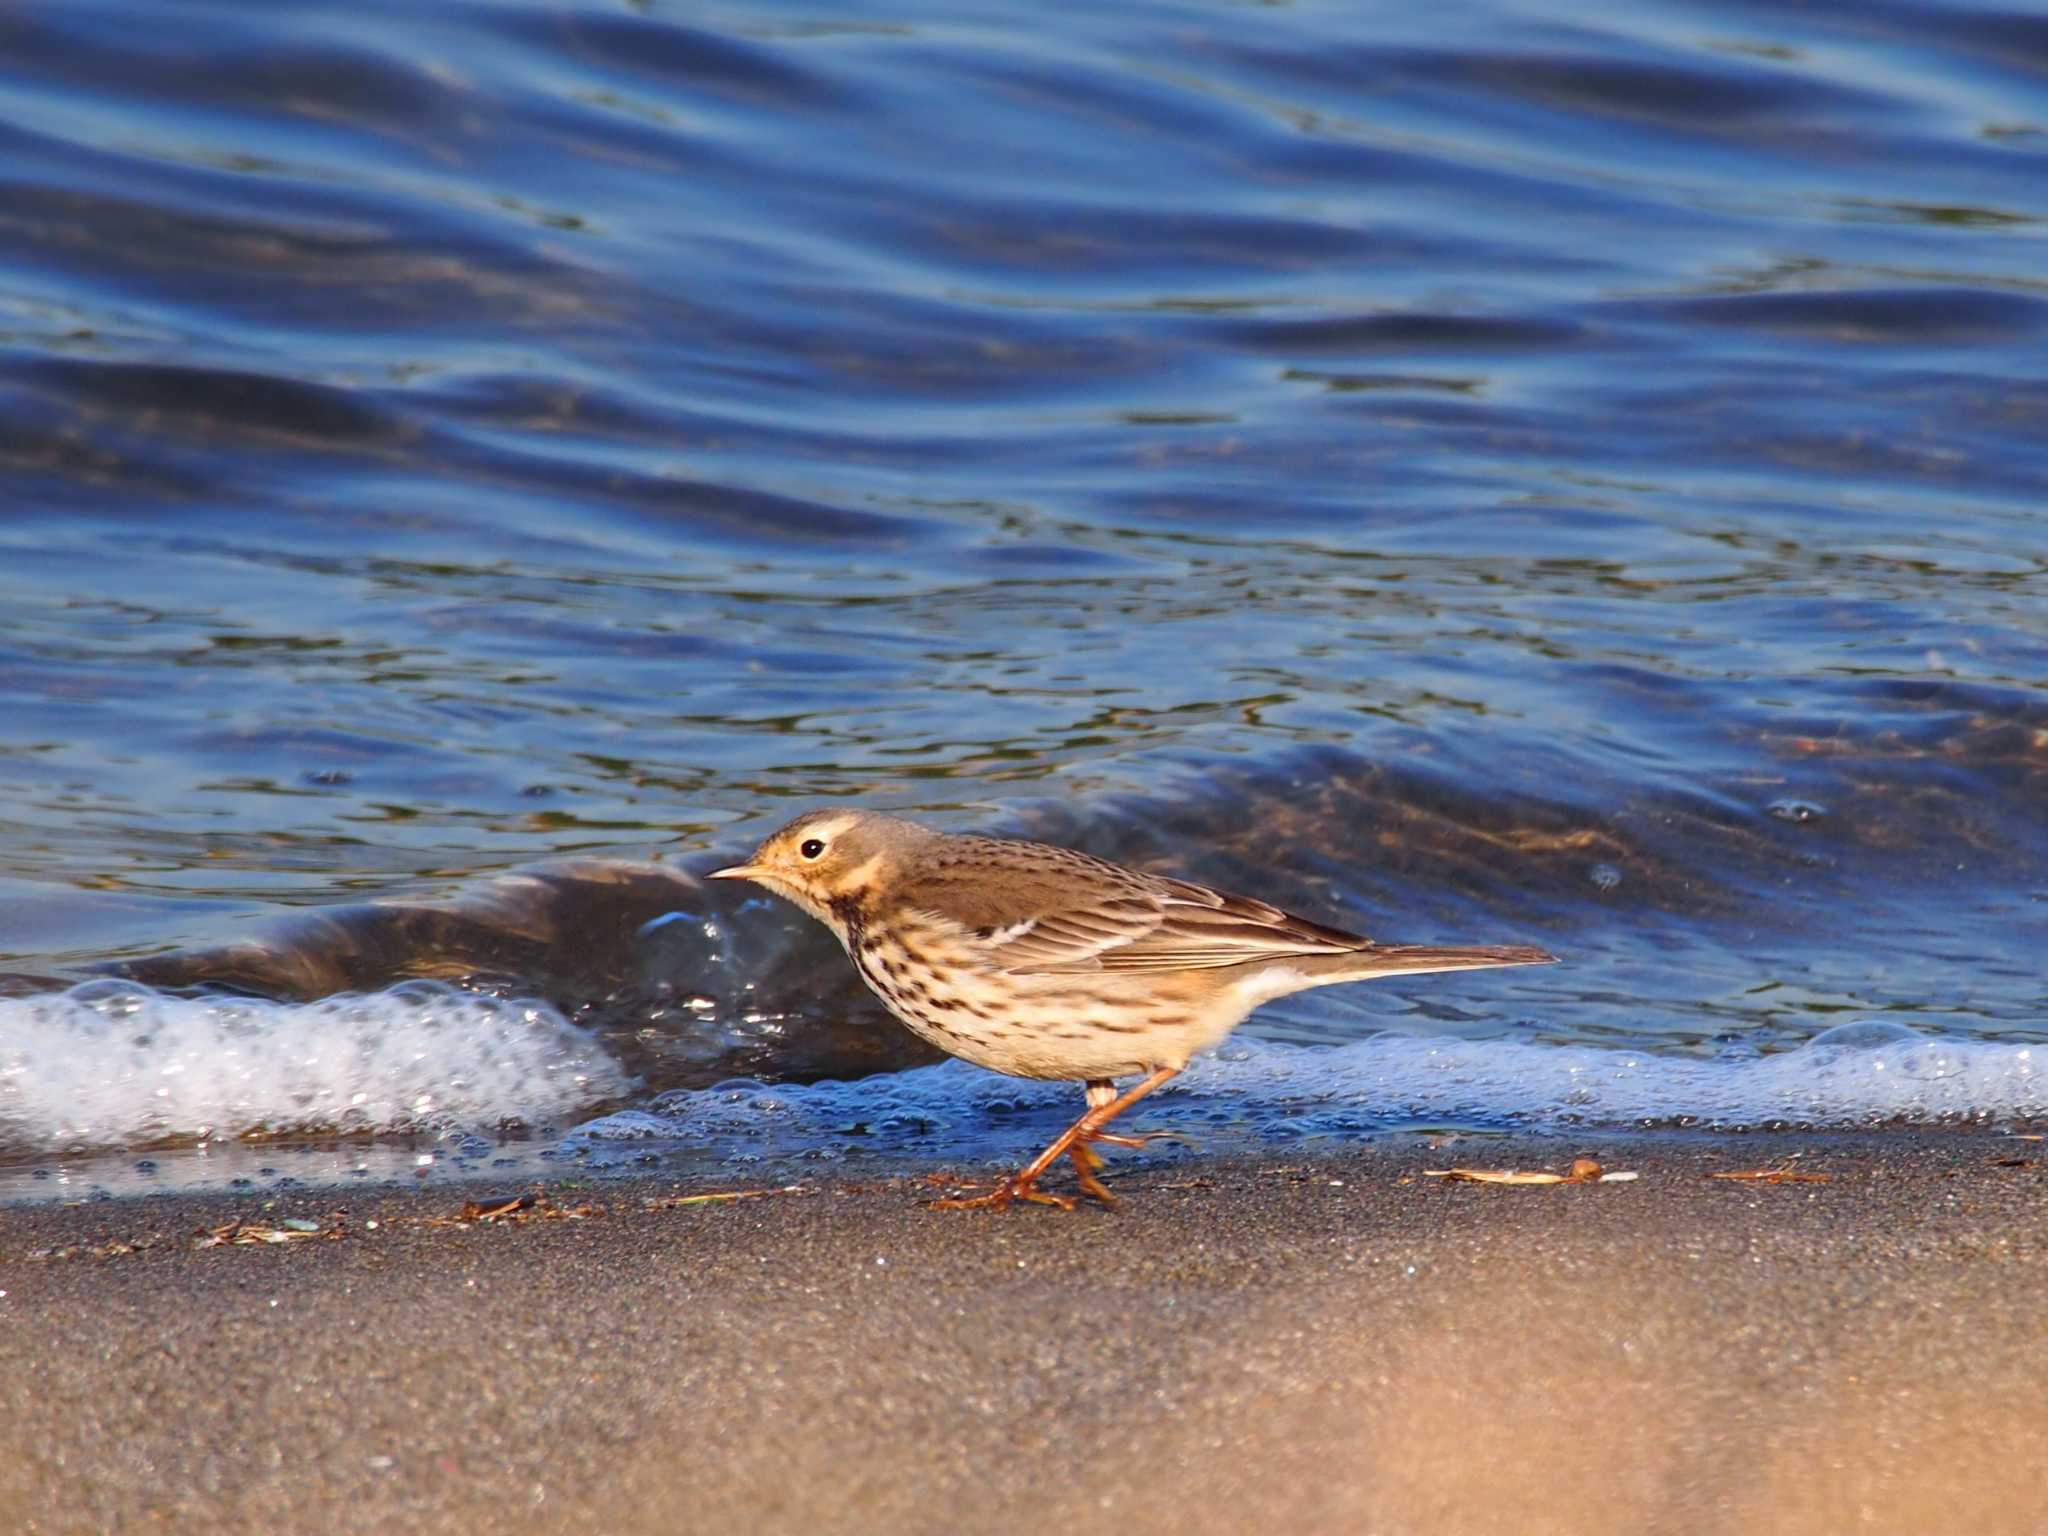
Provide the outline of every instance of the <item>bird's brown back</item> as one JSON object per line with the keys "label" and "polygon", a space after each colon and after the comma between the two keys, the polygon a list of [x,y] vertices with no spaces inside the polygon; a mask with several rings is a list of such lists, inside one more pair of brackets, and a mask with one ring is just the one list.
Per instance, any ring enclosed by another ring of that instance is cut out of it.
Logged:
{"label": "bird's brown back", "polygon": [[1234,966],[1271,960],[1344,954],[1371,947],[1371,941],[1252,899],[1128,868],[1073,850],[1034,842],[961,836],[937,840],[888,893],[894,904],[959,924],[976,939],[993,944],[992,962],[1017,974],[1071,971],[1162,971]]}

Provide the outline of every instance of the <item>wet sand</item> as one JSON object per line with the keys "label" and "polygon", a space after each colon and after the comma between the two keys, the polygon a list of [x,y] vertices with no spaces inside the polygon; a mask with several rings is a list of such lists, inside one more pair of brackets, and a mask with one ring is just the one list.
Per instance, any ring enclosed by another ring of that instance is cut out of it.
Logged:
{"label": "wet sand", "polygon": [[[910,1179],[722,1205],[648,1208],[688,1188],[666,1180],[553,1189],[606,1214],[517,1225],[436,1226],[464,1197],[444,1189],[229,1199],[156,1199],[0,1209],[0,1504],[9,1530],[596,1532],[617,1530],[987,1531],[1057,1527],[1189,1534],[1271,1526],[1375,1532],[2039,1532],[2048,1526],[2038,1470],[2048,1456],[2048,1144],[1963,1134],[1421,1145],[1405,1138],[1338,1154],[1188,1164],[1120,1177],[1123,1212],[932,1213]],[[1582,1149],[1636,1182],[1553,1188],[1447,1187],[1419,1170],[1460,1164],[1563,1166]],[[233,1220],[323,1219],[341,1209],[347,1235],[274,1246],[194,1247],[194,1230]],[[1794,1153],[1827,1183],[1735,1184],[1701,1177]]]}

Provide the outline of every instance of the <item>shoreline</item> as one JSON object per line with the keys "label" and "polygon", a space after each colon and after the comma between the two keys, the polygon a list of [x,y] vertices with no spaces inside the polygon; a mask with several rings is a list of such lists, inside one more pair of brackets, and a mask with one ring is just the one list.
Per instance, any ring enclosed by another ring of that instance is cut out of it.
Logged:
{"label": "shoreline", "polygon": [[[15,1449],[0,1461],[0,1507],[30,1512],[21,1529],[553,1531],[648,1528],[991,1530],[1108,1519],[1121,1531],[1235,1531],[1254,1518],[1359,1530],[1908,1532],[1965,1522],[1984,1534],[2039,1529],[2030,1474],[2048,1448],[2038,1404],[2048,1379],[2048,1143],[1963,1131],[1467,1137],[1435,1150],[1405,1136],[1338,1150],[1188,1160],[1114,1175],[1122,1211],[930,1212],[920,1178],[802,1180],[810,1193],[675,1204],[738,1185],[669,1178],[554,1179],[543,1188],[556,1210],[461,1223],[464,1202],[519,1193],[502,1183],[149,1196],[0,1208],[0,1397]],[[1566,1167],[1581,1149],[1634,1182],[1542,1188],[1447,1185],[1425,1167]],[[1790,1156],[1815,1182],[1725,1183],[1707,1172],[1773,1168]],[[239,1220],[294,1236],[200,1247],[198,1233]]]}

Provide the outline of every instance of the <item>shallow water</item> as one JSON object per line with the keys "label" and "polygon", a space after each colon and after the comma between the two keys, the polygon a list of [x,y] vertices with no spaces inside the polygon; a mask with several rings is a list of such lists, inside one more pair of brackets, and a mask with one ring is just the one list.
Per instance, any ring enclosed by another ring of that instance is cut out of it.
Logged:
{"label": "shallow water", "polygon": [[[1566,966],[1309,993],[1254,1019],[1252,1041],[1363,1050],[1377,1031],[1688,1062],[1795,1049],[1843,1021],[1885,1020],[2009,1070],[1970,1112],[2011,1119],[2039,1104],[2018,1052],[2048,1039],[2048,377],[2048,22],[2002,9],[1642,5],[1357,14],[1343,8],[1166,4],[1094,10],[536,5],[271,7],[66,2],[0,14],[0,1145],[13,1162],[214,1136],[155,1113],[170,1073],[273,1131],[342,1090],[397,1104],[398,1075],[338,1066],[310,1005],[426,977],[550,1009],[577,1035],[458,1114],[388,1114],[372,1132],[457,1138],[513,1120],[553,1133],[731,1078],[837,1080],[926,1062],[788,911],[689,879],[799,808],[834,798],[1051,837],[1245,889],[1393,939],[1543,942]],[[301,1061],[290,1090],[255,1096],[204,1011],[141,1047],[53,997],[111,973],[175,998],[205,985],[273,1000],[274,1059]],[[522,1057],[497,1036],[445,1036],[421,1059],[444,1080]],[[1489,1100],[1417,1109],[1481,1125],[1525,1116],[1509,1072]],[[1698,1085],[1643,1111],[1714,1119]],[[584,1097],[552,1097],[568,1062],[598,1063]],[[81,1131],[77,1082],[111,1094]],[[1537,1082],[1563,1059],[1501,1055]],[[1940,1094],[1884,1115],[1941,1119]],[[1281,1092],[1259,1134],[1289,1135]],[[1359,1124],[1413,1123],[1398,1101]]]}

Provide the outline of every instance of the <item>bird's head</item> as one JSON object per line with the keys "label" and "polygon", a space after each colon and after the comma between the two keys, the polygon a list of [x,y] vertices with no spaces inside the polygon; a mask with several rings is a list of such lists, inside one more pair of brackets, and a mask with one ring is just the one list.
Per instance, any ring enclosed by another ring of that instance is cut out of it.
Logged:
{"label": "bird's head", "polygon": [[871,812],[852,810],[821,810],[800,816],[767,837],[747,862],[713,871],[707,879],[749,879],[794,902],[843,934],[849,913],[860,909],[892,880],[907,855],[938,834],[908,822]]}

